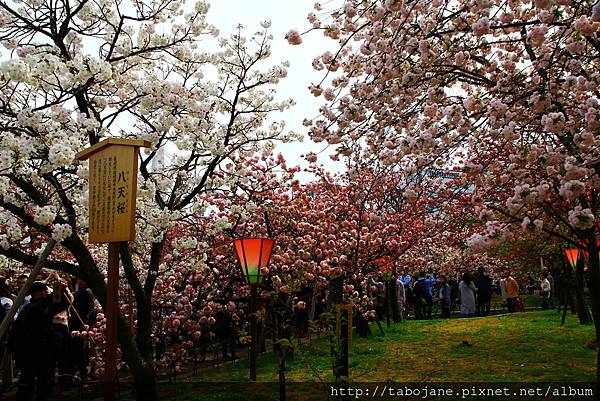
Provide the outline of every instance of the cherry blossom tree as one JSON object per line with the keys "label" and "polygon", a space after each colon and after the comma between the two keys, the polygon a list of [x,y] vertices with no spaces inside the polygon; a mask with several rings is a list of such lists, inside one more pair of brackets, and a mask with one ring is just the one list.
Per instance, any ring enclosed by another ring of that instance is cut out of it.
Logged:
{"label": "cherry blossom tree", "polygon": [[[189,261],[197,259],[198,248],[168,252],[168,262],[159,274],[161,290],[156,292],[155,305],[163,304],[176,309],[165,319],[160,336],[170,335],[171,341],[179,341],[191,348],[190,335],[201,336],[210,326],[203,325],[216,313],[231,306],[236,311],[233,315],[239,323],[247,310],[248,290],[241,279],[231,243],[236,237],[270,235],[276,237],[276,245],[260,296],[267,304],[267,318],[271,307],[282,302],[286,303],[290,316],[298,308],[309,308],[309,316],[314,316],[315,307],[324,303],[329,278],[342,274],[347,277],[345,289],[346,297],[354,302],[358,312],[368,318],[375,316],[370,295],[373,281],[381,281],[383,274],[380,261],[385,259],[393,263],[384,264],[397,270],[396,261],[406,252],[446,229],[445,219],[439,216],[434,220],[426,207],[430,200],[418,194],[425,192],[416,181],[390,172],[359,169],[352,173],[333,175],[313,165],[308,170],[317,178],[312,182],[301,184],[294,178],[298,168],[288,168],[281,157],[275,158],[262,157],[247,161],[252,170],[238,177],[229,190],[205,196],[211,211],[205,223],[201,220],[184,227],[176,227],[169,233],[169,243],[200,241],[200,237],[209,242],[211,251],[202,256],[207,262],[200,268],[189,268]],[[211,237],[200,233],[220,220],[228,228]],[[404,192],[408,185],[415,193],[406,198]],[[188,303],[194,304],[194,309],[186,307]]]}
{"label": "cherry blossom tree", "polygon": [[[275,292],[294,293],[307,288],[316,296],[321,297],[330,277],[342,274],[348,278],[347,297],[359,305],[369,286],[370,278],[380,281],[382,277],[381,259],[389,260],[389,272],[399,273],[394,266],[399,257],[410,249],[417,247],[424,241],[440,235],[447,230],[447,220],[443,215],[434,213],[426,208],[432,200],[423,195],[427,192],[422,185],[425,180],[418,181],[411,175],[406,176],[387,170],[370,170],[366,167],[338,175],[332,175],[314,165],[308,169],[317,177],[314,181],[303,185],[292,182],[290,186],[279,187],[276,191],[246,190],[239,203],[259,205],[255,215],[259,220],[252,220],[241,225],[232,221],[232,226],[239,226],[242,232],[265,233],[263,213],[268,213],[272,233],[278,239],[270,270],[270,283]],[[371,311],[371,307],[362,309],[363,313]]]}
{"label": "cherry blossom tree", "polygon": [[[271,54],[268,23],[246,39],[242,26],[229,38],[218,38],[218,30],[205,21],[209,5],[201,0],[190,5],[176,0],[111,2],[71,1],[0,2],[0,41],[10,56],[0,67],[0,207],[1,220],[0,254],[31,265],[37,260],[36,248],[29,246],[51,236],[60,241],[62,256],[50,259],[44,266],[84,278],[105,306],[105,251],[100,247],[87,245],[87,163],[73,162],[75,153],[110,136],[150,140],[153,148],[141,155],[138,198],[137,241],[121,247],[120,254],[127,282],[134,294],[137,313],[136,333],[131,335],[123,316],[119,316],[119,339],[122,351],[136,380],[138,399],[156,400],[156,392],[151,340],[152,326],[151,306],[159,272],[164,264],[166,235],[171,228],[195,216],[201,216],[208,205],[200,197],[228,186],[232,175],[243,174],[246,168],[236,161],[258,151],[270,151],[275,140],[291,140],[293,136],[285,132],[283,123],[267,123],[270,113],[287,109],[293,101],[275,99],[275,85],[286,76],[287,63],[274,64],[265,61]],[[204,247],[193,238],[171,245],[183,249]],[[202,51],[203,41],[218,41],[220,49],[212,53]],[[212,230],[225,229],[221,221]],[[200,258],[192,261],[201,265],[205,262]]]}
{"label": "cherry blossom tree", "polygon": [[[200,194],[198,199],[207,205],[206,212],[175,223],[167,232],[152,299],[153,324],[151,328],[153,343],[167,348],[166,356],[155,361],[161,367],[175,363],[178,370],[195,357],[210,339],[220,315],[228,313],[236,331],[245,340],[247,331],[249,290],[240,276],[232,245],[233,239],[243,236],[275,235],[277,245],[261,291],[261,297],[266,306],[261,318],[265,324],[276,325],[272,310],[283,308],[285,317],[292,318],[297,311],[307,308],[310,316],[314,317],[316,308],[326,303],[325,292],[330,277],[342,274],[346,276],[345,294],[354,304],[359,315],[369,320],[375,317],[373,299],[374,283],[384,280],[384,273],[406,269],[419,272],[435,262],[436,270],[444,272],[466,255],[452,251],[453,241],[458,241],[456,235],[449,235],[448,217],[427,208],[432,205],[425,188],[433,188],[431,180],[360,168],[349,174],[333,175],[313,165],[309,170],[317,177],[312,183],[300,184],[295,178],[298,167],[288,167],[282,157],[263,154],[240,162],[247,171],[231,176],[230,185],[213,192]],[[92,336],[97,344],[103,343],[104,320],[101,315],[97,326],[82,335]],[[122,290],[122,312],[129,313],[129,299]],[[418,251],[432,248],[440,251],[427,254]],[[438,200],[444,195],[442,189],[436,188]],[[405,194],[408,186],[414,193]],[[143,256],[134,252],[134,259]],[[144,263],[134,263],[143,268]]]}
{"label": "cherry blossom tree", "polygon": [[[547,233],[569,245],[584,248],[590,256],[590,286],[597,339],[600,339],[600,271],[598,256],[596,221],[599,211],[598,141],[599,119],[599,54],[600,4],[590,1],[547,0],[521,1],[476,0],[461,2],[438,0],[427,2],[397,0],[371,1],[347,0],[342,8],[326,13],[318,3],[308,17],[313,30],[319,30],[339,44],[338,51],[325,53],[314,59],[313,67],[324,72],[324,80],[310,87],[315,96],[323,96],[326,103],[319,118],[307,122],[313,140],[338,144],[340,151],[351,150],[358,144],[390,166],[409,157],[418,165],[460,166],[464,180],[474,185],[472,200],[473,212],[485,223],[485,230],[471,238],[469,244],[476,247],[494,246],[513,238],[515,229]],[[290,43],[299,44],[303,38],[296,30],[287,34]]]}

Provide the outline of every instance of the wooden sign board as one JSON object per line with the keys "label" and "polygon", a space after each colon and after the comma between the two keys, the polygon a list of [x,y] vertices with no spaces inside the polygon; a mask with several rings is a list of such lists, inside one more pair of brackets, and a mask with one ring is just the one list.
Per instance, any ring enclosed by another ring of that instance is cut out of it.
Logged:
{"label": "wooden sign board", "polygon": [[88,178],[89,191],[88,200],[89,222],[89,243],[103,243],[127,241],[135,240],[135,220],[139,147],[149,147],[150,143],[146,141],[115,139],[106,139],[76,155],[77,160],[89,159],[89,173]]}
{"label": "wooden sign board", "polygon": [[352,326],[353,306],[351,302],[347,304],[336,304],[336,333],[338,340],[341,335],[341,327],[342,311],[347,311],[348,327],[348,346],[352,346]]}

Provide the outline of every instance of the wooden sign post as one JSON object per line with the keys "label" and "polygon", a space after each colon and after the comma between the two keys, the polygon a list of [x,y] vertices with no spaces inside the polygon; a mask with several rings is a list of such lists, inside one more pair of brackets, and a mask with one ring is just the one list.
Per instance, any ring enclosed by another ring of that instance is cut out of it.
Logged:
{"label": "wooden sign post", "polygon": [[117,318],[118,314],[119,252],[120,243],[135,240],[135,220],[139,147],[151,147],[149,141],[108,138],[76,154],[76,160],[89,160],[88,182],[89,186],[88,202],[89,218],[89,243],[108,243],[107,290],[106,304],[107,332],[105,378],[105,401],[114,401],[117,381]]}
{"label": "wooden sign post", "polygon": [[345,304],[336,304],[336,334],[338,339],[342,338],[342,327],[347,327],[347,340],[348,346],[352,346],[352,331],[353,303],[349,303]]}

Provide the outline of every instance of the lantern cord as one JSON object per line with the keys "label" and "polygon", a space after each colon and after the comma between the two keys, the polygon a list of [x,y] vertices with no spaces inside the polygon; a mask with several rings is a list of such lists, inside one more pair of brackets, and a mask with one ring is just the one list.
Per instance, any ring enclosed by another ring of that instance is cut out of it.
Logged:
{"label": "lantern cord", "polygon": [[[73,311],[75,314],[75,315],[85,330],[85,327],[86,325],[74,306],[73,303],[73,301],[71,299],[67,298],[67,302],[68,301],[70,305],[68,309]],[[93,337],[92,338],[91,334],[89,338],[94,345],[95,346],[97,345]],[[92,327],[88,325],[88,327],[90,327],[91,328]]]}

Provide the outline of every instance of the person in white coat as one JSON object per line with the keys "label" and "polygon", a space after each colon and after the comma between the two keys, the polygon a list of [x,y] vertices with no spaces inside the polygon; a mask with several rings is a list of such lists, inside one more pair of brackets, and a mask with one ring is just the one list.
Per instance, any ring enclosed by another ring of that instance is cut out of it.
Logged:
{"label": "person in white coat", "polygon": [[396,280],[396,292],[397,296],[398,308],[401,320],[405,320],[405,304],[406,294],[404,285],[400,277]]}
{"label": "person in white coat", "polygon": [[539,293],[539,294],[542,298],[542,307],[545,311],[546,310],[550,308],[550,302],[551,290],[552,288],[550,282],[548,278],[549,273],[545,270],[542,274],[541,289]]}
{"label": "person in white coat", "polygon": [[475,317],[476,307],[476,299],[475,295],[477,291],[477,287],[474,285],[472,276],[469,272],[465,272],[459,284],[460,302],[460,314],[461,318]]}

